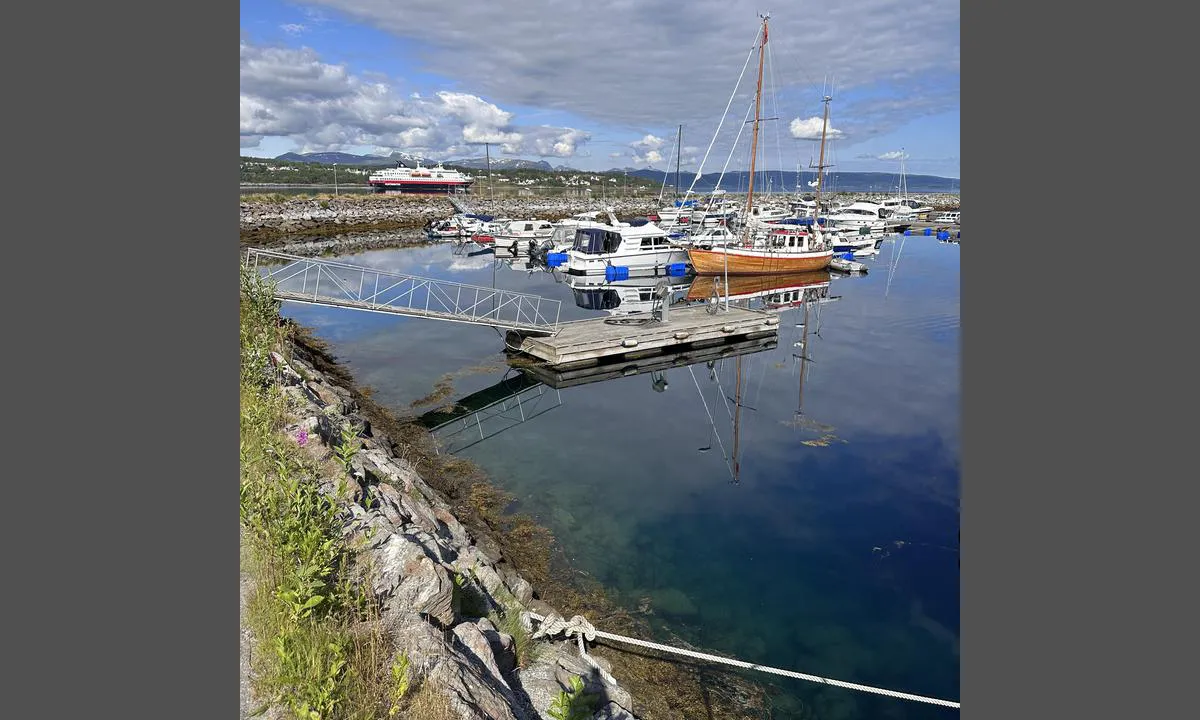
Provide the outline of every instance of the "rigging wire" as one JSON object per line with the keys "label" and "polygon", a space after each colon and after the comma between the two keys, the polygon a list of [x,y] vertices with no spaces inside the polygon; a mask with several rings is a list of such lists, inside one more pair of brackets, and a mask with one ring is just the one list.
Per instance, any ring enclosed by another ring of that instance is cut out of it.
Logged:
{"label": "rigging wire", "polygon": [[693,366],[689,365],[688,368],[708,417],[710,422],[710,435],[715,434],[719,446],[728,471],[733,477],[733,470],[729,463],[729,459],[724,447],[723,442],[719,433],[715,432],[715,422],[709,409],[694,373]]}
{"label": "rigging wire", "polygon": [[684,197],[685,201],[691,194],[696,184],[700,178],[704,164],[708,157],[724,122],[726,116],[736,95],[738,88],[748,66],[758,40],[759,33],[756,31],[756,36],[738,79],[733,92],[730,97],[717,129],[699,166],[696,175]]}

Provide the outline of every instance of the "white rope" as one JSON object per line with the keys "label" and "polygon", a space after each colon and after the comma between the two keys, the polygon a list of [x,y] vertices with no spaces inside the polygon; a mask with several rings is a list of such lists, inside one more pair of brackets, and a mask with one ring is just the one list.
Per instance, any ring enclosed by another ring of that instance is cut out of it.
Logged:
{"label": "white rope", "polygon": [[661,651],[724,664],[745,669],[757,670],[777,675],[898,698],[960,709],[960,702],[945,700],[879,688],[755,664],[724,657],[678,648],[596,630],[583,616],[577,615],[568,621],[556,615],[545,618],[535,613],[526,611],[521,614],[523,624],[530,620],[536,620],[543,624],[532,637],[551,637],[563,631],[568,638],[577,633],[581,655],[594,667],[599,668],[583,649],[583,641],[585,637],[592,642],[597,637],[631,644]]}
{"label": "white rope", "polygon": [[544,637],[552,637],[561,632],[568,638],[575,633],[581,658],[600,674],[604,681],[613,686],[618,686],[617,681],[606,671],[587,653],[584,643],[585,637],[589,642],[594,641],[598,631],[582,616],[576,614],[569,621],[555,614],[545,618],[533,613],[523,612],[521,616],[523,626],[528,623],[527,618],[539,620],[541,624],[537,631],[532,633],[531,638],[536,639]]}

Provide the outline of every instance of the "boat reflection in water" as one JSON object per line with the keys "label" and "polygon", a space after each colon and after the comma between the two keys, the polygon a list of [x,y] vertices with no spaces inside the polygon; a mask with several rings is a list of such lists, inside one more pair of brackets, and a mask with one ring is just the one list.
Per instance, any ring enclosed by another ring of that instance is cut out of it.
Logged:
{"label": "boat reflection in water", "polygon": [[572,289],[576,305],[583,309],[605,311],[612,315],[623,315],[654,311],[665,298],[672,307],[681,303],[683,296],[691,286],[692,280],[687,276],[644,277],[608,282],[594,276],[567,275],[566,282]]}
{"label": "boat reflection in water", "polygon": [[[456,453],[561,406],[563,389],[639,375],[650,375],[650,389],[663,393],[668,387],[666,370],[677,368],[693,371],[693,366],[707,363],[709,367],[725,359],[767,351],[778,347],[777,339],[772,336],[699,348],[691,348],[645,357],[573,369],[559,369],[543,364],[530,365],[514,352],[510,357],[510,368],[499,382],[420,416],[419,422],[430,431],[436,442],[439,452]],[[692,375],[706,376],[709,372],[702,370]]]}
{"label": "boat reflection in water", "polygon": [[839,297],[829,295],[831,276],[828,269],[797,273],[729,276],[727,287],[722,276],[696,276],[692,281],[684,299],[688,302],[707,302],[714,305],[724,305],[728,290],[728,302],[743,307],[779,310],[801,306],[806,302],[825,302],[835,300]]}
{"label": "boat reflection in water", "polygon": [[[447,407],[426,413],[420,420],[436,439],[440,452],[456,453],[561,406],[563,389],[647,374],[651,391],[667,392],[669,372],[684,392],[697,391],[704,410],[700,420],[709,426],[709,442],[698,451],[718,450],[733,484],[741,482],[743,410],[755,410],[744,405],[748,373],[743,363],[768,363],[768,356],[785,338],[774,335],[701,346],[681,345],[658,354],[640,357],[629,356],[589,367],[566,368],[531,362],[526,358],[510,351],[510,368],[501,382],[467,396]],[[784,422],[800,430],[829,432],[804,414],[804,386],[812,356],[810,326],[820,305],[839,298],[829,294],[831,274],[826,270],[784,274],[729,276],[728,303],[775,312],[798,311],[792,331],[801,337],[786,338],[798,370],[797,406],[792,417]],[[707,302],[715,314],[726,300],[724,278],[711,276],[642,278],[611,282],[580,276],[565,276],[579,307],[607,312],[614,315],[644,314],[650,322],[660,313],[664,299],[673,306]],[[727,421],[718,420],[728,410]]]}

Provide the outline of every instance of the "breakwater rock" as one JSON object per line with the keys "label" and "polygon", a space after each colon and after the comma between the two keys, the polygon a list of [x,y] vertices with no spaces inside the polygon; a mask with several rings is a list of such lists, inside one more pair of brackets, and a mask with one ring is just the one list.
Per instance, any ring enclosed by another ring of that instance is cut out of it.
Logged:
{"label": "breakwater rock", "polygon": [[[488,618],[522,617],[522,610],[550,618],[555,609],[537,598],[533,586],[500,558],[495,544],[473,536],[407,459],[396,454],[399,446],[371,425],[360,409],[353,392],[302,359],[302,353],[291,352],[288,359],[277,353],[270,355],[298,422],[284,430],[308,451],[322,459],[343,442],[343,428],[358,428],[348,479],[343,475],[320,479],[322,491],[339,503],[343,519],[342,533],[348,545],[365,555],[359,565],[374,569],[363,579],[381,605],[381,622],[396,646],[408,659],[412,670],[444,695],[457,717],[467,720],[549,720],[552,704],[577,676],[596,700],[587,717],[610,720],[634,720],[632,696],[611,675],[612,665],[600,655],[581,654],[574,639],[534,639],[541,652],[519,658],[514,636]],[[526,615],[525,631],[533,629]]]}
{"label": "breakwater rock", "polygon": [[[243,244],[277,245],[289,237],[304,236],[315,237],[338,234],[420,228],[430,221],[448,217],[456,212],[446,195],[395,195],[382,194],[310,197],[274,195],[244,196],[240,205],[240,233]],[[489,200],[463,196],[462,200],[475,212],[500,218],[557,220],[578,213],[612,207],[620,217],[643,215],[655,211],[660,205],[656,197],[610,199],[606,201],[565,197],[500,198]]]}

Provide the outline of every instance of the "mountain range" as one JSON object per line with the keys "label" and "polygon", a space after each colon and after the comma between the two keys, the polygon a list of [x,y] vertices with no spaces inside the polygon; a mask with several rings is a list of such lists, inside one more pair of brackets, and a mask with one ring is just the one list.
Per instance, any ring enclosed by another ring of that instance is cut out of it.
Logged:
{"label": "mountain range", "polygon": [[[393,152],[389,156],[367,155],[358,155],[340,152],[299,153],[289,152],[273,158],[276,160],[325,164],[376,166],[391,165],[398,161],[411,167],[422,157],[401,152]],[[485,169],[489,167],[496,170],[523,169],[578,172],[569,166],[553,166],[545,161],[535,161],[513,158],[493,158],[480,157],[445,160],[443,164],[472,169]]]}
{"label": "mountain range", "polygon": [[[547,172],[562,172],[604,174],[622,174],[674,187],[674,172],[650,168],[614,168],[604,171],[583,171],[563,165],[552,166],[549,162],[510,158],[490,158],[491,170],[533,170]],[[401,152],[393,152],[389,156],[361,155],[338,152],[307,153],[301,154],[290,152],[273,158],[280,161],[365,166],[390,166],[398,161],[412,168],[421,157]],[[828,172],[823,189],[830,191],[890,193],[898,191],[899,174],[882,172]],[[748,185],[749,171],[726,172],[723,177],[718,173],[706,173],[692,183],[695,173],[686,171],[679,174],[680,188],[706,193],[715,189],[719,179],[721,188],[729,192],[745,192]],[[816,180],[815,172],[771,171],[758,173],[755,192],[790,192],[811,190],[808,183]],[[906,174],[905,183],[909,193],[958,193],[962,187],[959,179],[928,175]],[[476,170],[490,166],[486,157],[445,160],[444,165]]]}

